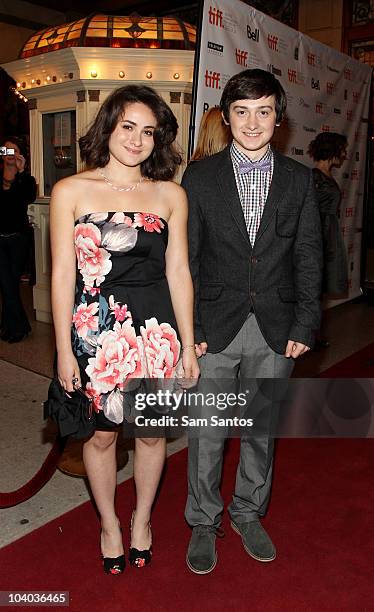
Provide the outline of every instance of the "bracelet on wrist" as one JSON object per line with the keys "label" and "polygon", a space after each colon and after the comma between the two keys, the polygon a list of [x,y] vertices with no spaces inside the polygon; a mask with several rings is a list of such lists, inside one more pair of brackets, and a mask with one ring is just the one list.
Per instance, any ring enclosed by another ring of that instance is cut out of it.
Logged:
{"label": "bracelet on wrist", "polygon": [[182,351],[184,351],[186,349],[191,348],[195,349],[195,345],[194,344],[192,345],[188,345],[182,346]]}

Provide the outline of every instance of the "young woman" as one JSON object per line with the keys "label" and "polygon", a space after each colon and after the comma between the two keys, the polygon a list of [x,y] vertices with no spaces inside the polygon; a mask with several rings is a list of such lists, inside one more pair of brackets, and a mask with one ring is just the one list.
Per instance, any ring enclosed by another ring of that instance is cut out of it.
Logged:
{"label": "young woman", "polygon": [[[135,378],[172,378],[181,352],[184,378],[198,378],[199,372],[194,347],[193,324],[193,291],[188,262],[186,229],[187,219],[187,204],[184,190],[171,180],[181,159],[173,146],[178,126],[172,111],[155,91],[148,87],[129,85],[113,92],[105,101],[88,133],[79,140],[81,156],[90,169],[56,183],[51,199],[52,305],[56,336],[58,379],[67,392],[81,386],[92,399],[96,414],[97,430],[84,445],[84,463],[101,520],[101,549],[106,573],[122,573],[125,563],[120,525],[115,510],[116,469],[115,450],[117,433],[113,430],[121,421],[126,392]],[[152,560],[150,515],[165,459],[166,445],[164,438],[137,438],[135,443],[134,472],[137,500],[131,525],[130,564],[141,568]]]}
{"label": "young woman", "polygon": [[1,330],[1,339],[12,343],[21,341],[31,330],[30,325],[21,300],[19,288],[21,276],[25,266],[30,247],[30,227],[27,212],[28,205],[34,201],[36,196],[36,181],[25,169],[26,163],[25,152],[20,141],[16,138],[9,138],[2,145],[8,153],[0,158],[1,162],[0,175],[0,201],[1,205],[0,224],[0,289],[2,301]]}

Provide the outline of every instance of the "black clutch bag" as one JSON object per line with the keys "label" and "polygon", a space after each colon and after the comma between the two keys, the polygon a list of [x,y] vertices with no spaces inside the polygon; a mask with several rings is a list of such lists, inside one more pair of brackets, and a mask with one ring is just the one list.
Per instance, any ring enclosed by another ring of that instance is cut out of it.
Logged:
{"label": "black clutch bag", "polygon": [[48,398],[44,403],[44,419],[50,417],[57,423],[61,437],[70,436],[77,439],[81,439],[87,437],[93,433],[95,429],[95,414],[92,408],[92,401],[84,393],[82,389],[77,389],[73,392],[67,394],[56,378],[51,381],[48,392]]}

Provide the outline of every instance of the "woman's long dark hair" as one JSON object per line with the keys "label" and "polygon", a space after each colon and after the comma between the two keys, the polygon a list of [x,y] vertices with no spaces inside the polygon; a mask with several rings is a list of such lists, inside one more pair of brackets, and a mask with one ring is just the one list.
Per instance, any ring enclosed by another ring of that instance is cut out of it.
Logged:
{"label": "woman's long dark hair", "polygon": [[342,134],[334,132],[322,132],[317,135],[315,139],[310,142],[307,153],[312,157],[314,161],[329,160],[335,157],[339,158],[347,146],[347,137]]}
{"label": "woman's long dark hair", "polygon": [[178,128],[177,121],[172,111],[160,95],[150,87],[139,85],[129,85],[115,89],[103,103],[92,125],[85,136],[79,138],[79,143],[81,158],[91,169],[105,167],[109,161],[109,139],[121,118],[127,105],[134,103],[143,103],[152,111],[157,121],[157,126],[153,133],[154,143],[154,148],[150,156],[141,163],[141,175],[156,180],[168,180],[172,178],[182,160],[181,156],[177,151],[174,144]]}

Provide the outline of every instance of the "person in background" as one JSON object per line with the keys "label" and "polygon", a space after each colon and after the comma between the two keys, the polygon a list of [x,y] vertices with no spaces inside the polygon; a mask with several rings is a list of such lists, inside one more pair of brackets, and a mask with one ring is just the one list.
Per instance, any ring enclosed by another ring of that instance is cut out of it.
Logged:
{"label": "person in background", "polygon": [[[332,168],[340,168],[346,158],[347,144],[347,139],[344,135],[333,132],[322,132],[317,135],[315,139],[310,142],[308,152],[315,163],[313,171],[314,182],[321,218],[323,241],[324,260],[322,292],[331,299],[344,297],[348,290],[348,269],[347,256],[343,238],[340,228],[339,220],[340,216],[341,191],[332,174]],[[329,342],[318,334],[316,348],[325,348],[329,346]]]}
{"label": "person in background", "polygon": [[202,117],[200,125],[197,143],[195,150],[190,161],[196,161],[203,159],[221,151],[231,142],[231,133],[229,127],[224,124],[221,112],[218,107],[211,107]]}
{"label": "person in background", "polygon": [[7,153],[0,157],[1,162],[0,175],[1,179],[0,184],[1,211],[0,216],[0,287],[2,302],[1,327],[1,339],[10,343],[19,342],[32,330],[21,300],[20,291],[20,281],[29,252],[30,242],[30,227],[27,213],[28,205],[35,200],[37,191],[35,179],[25,170],[26,164],[26,154],[22,142],[13,136],[2,143],[2,152]]}

